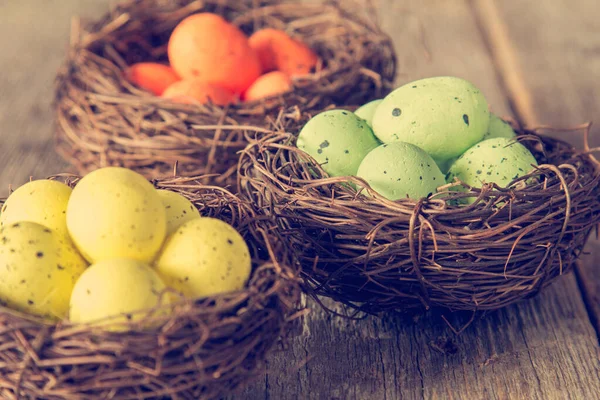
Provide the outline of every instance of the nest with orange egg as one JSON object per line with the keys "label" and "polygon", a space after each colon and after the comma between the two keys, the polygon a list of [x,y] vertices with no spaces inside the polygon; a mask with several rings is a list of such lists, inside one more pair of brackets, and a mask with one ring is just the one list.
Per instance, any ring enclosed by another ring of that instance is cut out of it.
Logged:
{"label": "nest with orange egg", "polygon": [[269,0],[218,1],[179,0],[171,2],[157,0],[121,1],[100,21],[75,24],[71,47],[64,67],[57,78],[56,101],[57,124],[56,144],[59,152],[81,174],[102,166],[125,166],[152,178],[169,176],[176,164],[178,175],[191,176],[206,175],[204,183],[234,186],[238,152],[247,145],[246,133],[264,133],[285,107],[296,106],[299,111],[311,111],[331,105],[355,104],[378,98],[388,92],[395,77],[396,60],[391,39],[380,30],[363,5],[348,1],[328,1],[305,3]]}
{"label": "nest with orange egg", "polygon": [[516,178],[505,187],[490,183],[478,188],[459,182],[451,182],[418,200],[409,198],[389,199],[377,192],[363,179],[353,176],[331,176],[319,162],[295,145],[303,124],[283,118],[276,123],[276,132],[253,139],[241,156],[238,174],[239,193],[276,221],[277,231],[300,260],[305,283],[304,290],[316,297],[329,297],[347,306],[345,314],[374,313],[390,310],[409,313],[419,313],[432,308],[474,311],[494,310],[533,296],[557,278],[570,270],[582,253],[587,239],[600,221],[600,165],[587,144],[588,126],[584,127],[587,148],[579,152],[569,144],[556,138],[556,133],[569,134],[576,133],[547,129],[526,130],[513,125],[517,140],[531,152],[539,164],[530,172]]}
{"label": "nest with orange egg", "polygon": [[[275,235],[264,233],[265,226],[259,226],[252,208],[224,189],[201,185],[193,177],[153,181],[155,188],[180,194],[193,203],[203,217],[213,217],[230,224],[240,233],[248,246],[252,260],[250,279],[242,289],[195,299],[173,301],[168,305],[159,303],[154,309],[144,310],[144,314],[115,318],[114,326],[119,329],[104,329],[113,319],[108,319],[101,324],[52,321],[14,310],[4,305],[0,307],[0,318],[3,328],[0,338],[0,370],[2,385],[0,392],[3,398],[86,399],[131,398],[141,399],[154,398],[216,399],[231,394],[263,372],[266,354],[278,345],[285,345],[286,339],[293,332],[300,317],[298,275],[294,262]],[[74,188],[80,179],[70,175],[52,177]]]}

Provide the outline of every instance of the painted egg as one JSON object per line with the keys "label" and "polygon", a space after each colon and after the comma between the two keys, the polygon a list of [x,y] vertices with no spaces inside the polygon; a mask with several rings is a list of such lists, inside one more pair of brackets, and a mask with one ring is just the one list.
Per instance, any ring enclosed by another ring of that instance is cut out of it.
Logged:
{"label": "painted egg", "polygon": [[384,99],[378,99],[380,100],[375,100],[368,103],[358,108],[354,113],[361,118],[365,120],[370,127],[372,127],[372,123],[373,117],[377,108],[381,103]]}
{"label": "painted egg", "polygon": [[[501,187],[505,187],[514,180],[529,173],[537,163],[534,157],[526,147],[519,143],[507,138],[495,138],[480,142],[467,151],[452,164],[447,176],[447,182],[453,182],[455,177],[473,187],[480,187],[485,183],[495,183]],[[467,201],[474,201],[473,197]]]}
{"label": "painted egg", "polygon": [[67,235],[66,213],[67,205],[73,189],[61,182],[50,180],[35,180],[27,183],[15,190],[8,198],[2,208],[2,212],[0,215],[0,225],[5,226],[14,223],[24,221],[34,222],[42,225],[55,231],[61,235]]}
{"label": "painted egg", "polygon": [[142,176],[128,169],[115,167],[108,167],[94,171],[83,177],[74,189],[67,207],[67,226],[74,243],[88,261],[94,263],[102,260],[114,258],[130,258],[145,262],[152,261],[162,245],[166,235],[166,212],[161,199],[152,185]]}
{"label": "painted egg", "polygon": [[362,178],[377,192],[388,199],[393,200],[408,198],[416,200],[436,192],[437,187],[445,184],[444,176],[432,158],[420,148],[412,144],[401,142],[384,144],[371,151],[364,159],[360,165],[357,175]]}
{"label": "painted egg", "polygon": [[330,176],[355,176],[359,166],[363,159],[368,153],[380,144],[373,134],[372,130],[364,120],[351,112],[342,110],[331,110],[319,114],[314,117],[304,126],[297,139],[297,147],[304,151],[314,158]]}
{"label": "painted egg", "polygon": [[200,214],[197,208],[186,198],[179,193],[168,190],[158,190],[157,192],[162,201],[166,211],[167,225],[167,236],[169,236],[185,223],[196,218],[200,218]]}
{"label": "painted egg", "polygon": [[487,102],[480,90],[466,80],[453,77],[435,77],[416,81],[400,87],[387,96],[378,107],[373,118],[373,129],[376,136],[384,143],[400,141],[411,143],[423,149],[437,161],[442,162],[456,157],[481,140],[488,129],[490,120]]}
{"label": "painted egg", "polygon": [[488,130],[483,139],[484,140],[495,138],[506,138],[510,139],[515,138],[516,134],[511,125],[504,121],[500,118],[493,114],[490,114],[490,122]]}

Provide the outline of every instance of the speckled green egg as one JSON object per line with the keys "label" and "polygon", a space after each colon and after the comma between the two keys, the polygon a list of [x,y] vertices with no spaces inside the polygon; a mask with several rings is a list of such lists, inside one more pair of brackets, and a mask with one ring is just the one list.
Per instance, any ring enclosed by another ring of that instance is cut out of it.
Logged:
{"label": "speckled green egg", "polygon": [[510,182],[519,177],[525,175],[533,169],[532,165],[537,165],[535,158],[525,146],[513,140],[505,138],[494,138],[480,142],[465,152],[451,167],[447,176],[448,183],[454,181],[454,177],[473,187],[481,187],[483,183],[495,183],[501,187],[507,186]]}
{"label": "speckled green egg", "polygon": [[483,140],[495,138],[506,138],[510,139],[515,138],[516,134],[512,127],[507,123],[500,118],[493,114],[490,114],[490,122],[489,126],[488,131],[484,136]]}
{"label": "speckled green egg", "polygon": [[168,190],[158,190],[157,192],[165,207],[167,219],[167,236],[169,236],[183,224],[193,219],[200,218],[200,214],[198,210],[189,200],[178,193]]}
{"label": "speckled green egg", "polygon": [[357,175],[365,180],[375,191],[391,200],[396,200],[404,198],[418,199],[436,192],[437,187],[445,184],[444,176],[432,158],[420,148],[412,144],[401,142],[395,142],[382,145],[370,152],[365,158],[359,167]]}
{"label": "speckled green egg", "polygon": [[66,216],[66,210],[68,201],[72,191],[70,187],[61,182],[50,180],[36,180],[27,183],[15,190],[8,198],[2,208],[2,212],[0,215],[0,224],[3,226],[12,224],[16,222],[27,221],[38,223],[57,232],[62,235],[67,235]]}
{"label": "speckled green egg", "polygon": [[69,305],[69,299],[75,283],[87,266],[84,260],[74,248],[68,238],[37,223],[24,221],[4,226],[0,231],[0,302],[15,309],[51,319],[61,319],[67,316]]}
{"label": "speckled green egg", "polygon": [[357,109],[354,113],[361,118],[365,120],[370,127],[372,127],[372,123],[373,117],[377,108],[381,103],[384,99],[378,99],[365,104]]}
{"label": "speckled green egg", "polygon": [[435,77],[412,82],[397,89],[388,95],[378,107],[373,118],[373,129],[376,136],[384,143],[400,141],[411,143],[423,149],[439,163],[458,156],[483,138],[488,129],[490,119],[487,101],[479,89],[466,80],[454,77]]}
{"label": "speckled green egg", "polygon": [[67,226],[74,243],[88,261],[93,263],[112,258],[129,258],[144,262],[151,262],[161,247],[166,235],[166,211],[161,199],[152,184],[136,172],[124,168],[108,167],[94,171],[82,178],[73,190],[67,208]]}
{"label": "speckled green egg", "polygon": [[373,134],[372,130],[364,120],[351,112],[342,110],[331,110],[319,114],[312,118],[302,129],[297,140],[297,147],[314,158],[330,176],[354,176],[362,160],[368,153],[380,144]]}

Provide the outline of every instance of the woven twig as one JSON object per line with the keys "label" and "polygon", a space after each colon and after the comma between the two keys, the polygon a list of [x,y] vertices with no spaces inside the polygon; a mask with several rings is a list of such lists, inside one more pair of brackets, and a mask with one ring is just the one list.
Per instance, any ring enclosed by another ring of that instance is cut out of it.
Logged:
{"label": "woven twig", "polygon": [[[259,226],[252,208],[224,189],[202,186],[193,178],[176,178],[171,180],[155,181],[155,187],[179,192],[192,201],[204,216],[212,216],[230,223],[240,231],[250,246],[253,259],[253,269],[250,281],[244,290],[193,301],[183,301],[169,308],[169,312],[154,317],[159,328],[144,330],[138,325],[131,325],[128,333],[111,333],[89,326],[64,323],[50,325],[40,320],[0,307],[0,397],[8,399],[60,399],[64,400],[113,399],[216,399],[230,393],[249,381],[264,369],[265,354],[292,328],[299,301],[297,270],[274,233],[266,235],[264,221]],[[74,185],[77,180],[74,176],[64,175],[56,178]]]}
{"label": "woven twig", "polygon": [[[395,57],[391,41],[351,0],[314,2],[305,4],[292,0],[283,1],[271,0],[175,0],[129,0],[123,2],[98,22],[89,24],[76,24],[71,48],[65,65],[57,80],[56,104],[57,120],[57,150],[82,174],[101,166],[117,165],[135,169],[152,178],[170,176],[174,165],[178,161],[178,174],[186,176],[216,174],[203,182],[235,186],[235,171],[239,152],[246,146],[245,133],[260,132],[274,121],[281,106],[296,105],[307,112],[332,104],[359,104],[381,96],[388,91],[395,76]],[[316,51],[322,60],[315,73],[295,80],[293,91],[279,97],[222,108],[209,105],[184,105],[157,98],[133,86],[123,77],[123,69],[135,62],[146,61],[167,61],[166,44],[173,28],[188,15],[203,11],[219,13],[249,34],[263,27],[279,28],[304,41]]]}
{"label": "woven twig", "polygon": [[[540,165],[533,173],[516,180],[507,188],[489,185],[462,193],[448,190],[459,182],[440,188],[441,192],[417,202],[408,199],[396,201],[386,200],[370,189],[367,183],[358,178],[331,178],[307,155],[295,147],[295,136],[282,131],[297,132],[302,124],[286,121],[284,113],[277,126],[281,132],[255,139],[242,155],[239,168],[240,194],[248,197],[267,214],[277,217],[278,230],[301,260],[307,290],[316,295],[328,296],[362,311],[373,312],[390,309],[409,312],[440,306],[456,310],[490,310],[499,308],[535,294],[556,277],[568,271],[580,254],[592,229],[600,220],[600,197],[598,163],[589,153],[579,153],[565,142],[541,135],[535,131],[519,130],[519,140],[533,152]],[[475,204],[457,207],[456,199],[476,196]],[[371,197],[363,196],[362,191],[368,191]],[[353,189],[348,183],[354,183],[359,191]]]}

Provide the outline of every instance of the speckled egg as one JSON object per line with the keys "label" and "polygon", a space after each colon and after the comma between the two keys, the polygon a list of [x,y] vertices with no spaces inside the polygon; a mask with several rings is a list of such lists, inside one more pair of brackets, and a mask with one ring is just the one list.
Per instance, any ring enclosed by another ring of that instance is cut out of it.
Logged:
{"label": "speckled egg", "polygon": [[404,198],[418,199],[436,192],[437,187],[445,184],[444,176],[432,158],[420,148],[412,144],[401,142],[395,142],[382,145],[370,152],[365,158],[359,167],[357,175],[365,180],[375,191],[391,200],[396,200]]}
{"label": "speckled egg", "polygon": [[297,140],[297,147],[304,151],[314,158],[330,176],[354,176],[364,157],[379,144],[368,124],[361,118],[351,112],[342,110],[331,110],[319,114],[312,118],[302,129]]}
{"label": "speckled egg", "polygon": [[4,226],[0,231],[0,272],[2,277],[0,281],[0,301],[12,308],[51,319],[61,319],[67,316],[70,296],[75,282],[88,266],[67,238],[37,223],[24,221]]}
{"label": "speckled egg", "polygon": [[181,226],[174,234],[169,237],[155,263],[156,269],[168,286],[180,292],[187,297],[192,298],[203,297],[243,289],[250,275],[251,269],[251,260],[248,247],[241,235],[229,224],[214,218],[203,217],[188,222]]}
{"label": "speckled egg", "polygon": [[373,117],[377,108],[381,103],[384,99],[378,99],[365,104],[357,109],[354,113],[361,118],[365,120],[370,127],[372,127],[372,123]]}
{"label": "speckled egg", "polygon": [[475,145],[458,158],[451,167],[447,176],[448,183],[454,181],[454,177],[473,187],[481,187],[483,183],[495,183],[501,187],[505,187],[513,180],[530,172],[537,163],[530,151],[523,145],[510,139],[504,138],[495,138],[483,141]]}
{"label": "speckled egg", "polygon": [[477,142],[481,141],[489,126],[489,114],[487,102],[480,90],[466,80],[454,77],[435,77],[416,81],[400,87],[387,96],[378,107],[373,118],[373,129],[376,136],[384,143],[400,141],[411,143],[423,149],[437,161],[441,162],[457,157]]}
{"label": "speckled egg", "polygon": [[158,190],[157,192],[165,207],[167,220],[167,236],[169,236],[183,224],[193,219],[200,218],[200,214],[198,210],[189,200],[178,193],[168,190]]}
{"label": "speckled egg", "polygon": [[[145,310],[151,311],[155,306],[168,304],[171,298],[165,293],[166,286],[154,269],[144,263],[129,259],[111,259],[98,262],[87,269],[76,283],[71,296],[69,317],[72,323],[87,323],[102,324],[106,330],[117,331],[122,331],[127,329],[126,321],[138,321],[150,316]],[[164,313],[165,309],[158,311]]]}
{"label": "speckled egg", "polygon": [[512,127],[508,123],[504,121],[500,118],[493,114],[490,114],[490,122],[488,130],[483,139],[484,140],[495,138],[506,138],[510,139],[515,138],[516,134]]}
{"label": "speckled egg", "polygon": [[0,225],[5,226],[17,222],[26,221],[35,222],[53,230],[62,235],[67,235],[66,214],[67,204],[72,191],[71,188],[63,183],[51,180],[36,180],[27,183],[15,190],[8,198],[2,208],[2,212],[0,215]]}
{"label": "speckled egg", "polygon": [[82,178],[73,191],[67,207],[67,227],[74,242],[86,259],[93,263],[110,258],[130,258],[149,263],[159,250],[166,236],[166,211],[161,199],[152,185],[142,176],[126,168],[109,167],[96,170]]}

